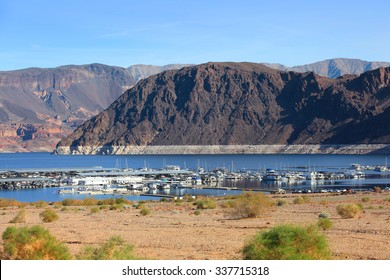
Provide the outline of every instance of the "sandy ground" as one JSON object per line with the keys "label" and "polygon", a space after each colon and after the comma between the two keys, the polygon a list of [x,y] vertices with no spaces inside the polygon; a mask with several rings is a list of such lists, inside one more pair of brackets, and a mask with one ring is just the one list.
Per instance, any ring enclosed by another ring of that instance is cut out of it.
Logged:
{"label": "sandy ground", "polygon": [[[117,235],[135,246],[135,253],[139,258],[154,259],[183,260],[194,259],[205,260],[238,259],[242,258],[240,251],[244,245],[246,240],[260,230],[267,229],[279,224],[294,224],[307,225],[317,223],[319,214],[324,212],[329,213],[334,226],[330,229],[323,232],[328,240],[334,259],[361,259],[365,260],[376,259],[390,259],[390,192],[376,193],[371,192],[345,195],[315,194],[309,195],[311,199],[310,203],[300,204],[292,204],[295,194],[270,196],[275,202],[281,199],[289,202],[282,206],[274,206],[270,212],[257,218],[239,219],[232,219],[229,215],[229,209],[221,207],[222,201],[218,201],[218,208],[212,209],[200,210],[200,215],[195,215],[196,207],[189,203],[184,202],[178,205],[172,202],[148,202],[147,206],[151,209],[151,214],[146,216],[140,215],[140,210],[133,207],[129,207],[123,210],[101,210],[97,213],[91,213],[92,206],[73,206],[64,208],[56,206],[48,206],[58,213],[60,219],[51,223],[43,223],[39,217],[39,213],[44,209],[31,206],[27,206],[27,222],[22,224],[10,224],[9,221],[21,210],[15,207],[8,207],[0,209],[0,232],[10,225],[23,226],[42,225],[68,246],[73,254],[77,254],[85,244],[96,245],[108,240],[112,236]],[[357,217],[350,219],[340,218],[336,211],[336,205],[353,202],[364,205],[364,211]],[[369,197],[369,202],[362,202],[362,197]]]}

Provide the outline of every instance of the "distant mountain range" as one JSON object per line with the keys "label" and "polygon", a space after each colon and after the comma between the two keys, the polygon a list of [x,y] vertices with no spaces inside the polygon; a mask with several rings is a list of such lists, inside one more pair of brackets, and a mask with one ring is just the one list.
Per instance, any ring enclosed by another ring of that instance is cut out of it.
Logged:
{"label": "distant mountain range", "polygon": [[372,62],[356,59],[335,58],[314,63],[305,65],[289,67],[281,64],[263,63],[265,65],[272,68],[284,71],[307,72],[313,72],[324,77],[335,78],[348,74],[359,75],[367,71],[376,69],[382,67],[390,67],[390,62]]}
{"label": "distant mountain range", "polygon": [[[163,66],[145,65],[134,65],[127,68],[97,64],[90,64],[86,65],[71,65],[48,69],[38,68],[31,68],[13,71],[0,71],[0,151],[50,151],[58,141],[70,133],[82,123],[105,109],[125,91],[131,88],[141,80],[167,70],[178,69],[191,65],[185,64],[175,64]],[[270,67],[285,71],[294,71],[301,72],[312,71],[324,76],[335,77],[345,74],[359,74],[373,68],[390,65],[390,63],[382,62],[369,62],[352,59],[333,59],[302,66],[289,67],[278,64],[265,64]]]}
{"label": "distant mountain range", "polygon": [[72,134],[60,142],[57,147],[58,153],[126,153],[128,148],[134,146],[238,145],[309,144],[390,144],[390,68],[381,68],[363,73],[359,76],[347,75],[337,79],[332,79],[309,72],[302,73],[272,69],[261,64],[247,63],[207,63],[177,70],[166,71],[143,80],[122,95],[107,109],[83,124]]}
{"label": "distant mountain range", "polygon": [[96,64],[78,66],[72,65],[59,67],[50,69],[34,68],[12,71],[4,71],[0,73],[0,151],[51,151],[59,140],[73,131],[77,126],[106,108],[126,90],[135,85],[139,80],[156,73],[169,69],[181,68],[181,65],[154,66],[136,65],[126,68]]}

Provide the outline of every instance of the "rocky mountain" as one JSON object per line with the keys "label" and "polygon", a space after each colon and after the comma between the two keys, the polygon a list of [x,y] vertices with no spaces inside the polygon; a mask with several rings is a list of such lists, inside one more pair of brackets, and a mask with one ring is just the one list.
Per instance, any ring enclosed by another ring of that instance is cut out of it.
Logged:
{"label": "rocky mountain", "polygon": [[367,71],[376,69],[382,67],[390,67],[390,62],[372,62],[356,59],[338,58],[334,58],[336,59],[331,59],[317,62],[315,63],[304,65],[289,67],[281,64],[263,63],[267,66],[276,69],[284,71],[307,72],[313,72],[319,75],[331,78],[337,78],[344,75],[349,74],[355,74],[359,75]]}
{"label": "rocky mountain", "polygon": [[0,71],[0,151],[51,151],[59,140],[73,131],[77,126],[106,108],[126,90],[134,86],[137,81],[153,73],[181,66],[179,65],[170,65],[161,67],[137,65],[128,69],[124,68],[99,64],[80,65],[71,65],[48,69],[34,68],[12,71]]}
{"label": "rocky mountain", "polygon": [[178,70],[166,71],[143,80],[122,95],[108,108],[82,125],[72,134],[58,143],[56,151],[60,153],[107,153],[126,152],[126,147],[135,146],[198,145],[320,144],[390,143],[390,126],[387,122],[390,118],[390,68],[381,68],[359,75],[347,75],[337,79],[326,78],[310,72],[302,73],[275,70],[260,64],[246,63],[207,63]]}

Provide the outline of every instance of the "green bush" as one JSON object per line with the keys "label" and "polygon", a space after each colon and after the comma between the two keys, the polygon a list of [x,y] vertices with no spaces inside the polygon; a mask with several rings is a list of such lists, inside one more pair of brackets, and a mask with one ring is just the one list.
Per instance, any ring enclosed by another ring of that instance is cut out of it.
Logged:
{"label": "green bush", "polygon": [[144,207],[140,210],[140,214],[144,216],[151,214],[151,210],[145,206],[146,207]]}
{"label": "green bush", "polygon": [[236,205],[236,201],[232,200],[226,200],[228,201],[224,201],[221,205],[222,208],[232,208]]}
{"label": "green bush", "polygon": [[257,233],[255,237],[247,243],[243,249],[242,253],[245,260],[303,260],[330,259],[331,254],[325,237],[317,231],[316,227],[312,226],[308,227],[303,227],[291,225],[281,225],[267,231]]}
{"label": "green bush", "polygon": [[333,226],[333,222],[328,218],[319,218],[318,223],[317,221],[317,226],[320,228],[324,230],[328,230],[329,229]]}
{"label": "green bush", "polygon": [[7,227],[2,236],[4,247],[4,254],[8,259],[21,260],[67,260],[72,258],[67,247],[65,246],[49,233],[49,231],[40,226],[34,226],[32,227],[22,227],[18,228],[14,227]]}
{"label": "green bush", "polygon": [[276,204],[278,206],[282,206],[287,204],[287,201],[285,200],[278,200]]}
{"label": "green bush", "polygon": [[357,204],[346,204],[342,205],[338,205],[336,209],[337,213],[343,218],[352,218],[358,215],[362,210],[361,206]]}
{"label": "green bush", "polygon": [[75,205],[75,201],[77,200],[71,199],[65,199],[61,201],[62,206],[71,206]]}
{"label": "green bush", "polygon": [[304,204],[305,202],[304,198],[302,196],[298,196],[300,197],[296,197],[293,201],[293,204]]}
{"label": "green bush", "polygon": [[44,223],[54,222],[54,221],[58,220],[59,217],[56,212],[50,209],[47,209],[45,210],[39,214],[39,215],[41,219]]}
{"label": "green bush", "polygon": [[8,223],[24,223],[26,222],[27,214],[27,213],[24,209],[18,212],[18,214]]}
{"label": "green bush", "polygon": [[204,198],[206,199],[198,200],[192,204],[197,206],[197,209],[215,209],[217,205],[215,199],[209,198]]}
{"label": "green bush", "polygon": [[241,195],[235,200],[235,204],[232,209],[231,213],[231,217],[240,219],[243,218],[253,218],[265,213],[269,211],[269,210],[273,204],[272,202],[265,194],[261,193],[248,192]]}
{"label": "green bush", "polygon": [[133,252],[134,247],[131,245],[125,243],[121,237],[115,236],[110,238],[107,242],[103,244],[99,247],[86,246],[81,253],[76,256],[78,260],[132,260],[136,259]]}
{"label": "green bush", "polygon": [[197,216],[201,214],[201,211],[197,210],[193,212],[195,213],[194,214]]}
{"label": "green bush", "polygon": [[369,202],[370,200],[370,198],[368,197],[363,197],[362,200],[362,202]]}
{"label": "green bush", "polygon": [[101,210],[100,209],[99,207],[93,207],[90,209],[90,213],[93,214],[97,213]]}
{"label": "green bush", "polygon": [[40,200],[41,201],[38,201],[31,203],[31,205],[36,207],[37,208],[44,208],[48,206],[48,203],[44,201]]}

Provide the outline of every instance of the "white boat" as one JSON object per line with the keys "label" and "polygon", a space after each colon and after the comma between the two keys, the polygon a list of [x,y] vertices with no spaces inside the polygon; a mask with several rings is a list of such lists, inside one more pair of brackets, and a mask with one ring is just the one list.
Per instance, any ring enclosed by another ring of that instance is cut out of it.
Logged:
{"label": "white boat", "polygon": [[265,175],[263,176],[263,180],[268,181],[280,181],[282,180],[282,176],[278,174],[275,170],[271,169],[267,169]]}

